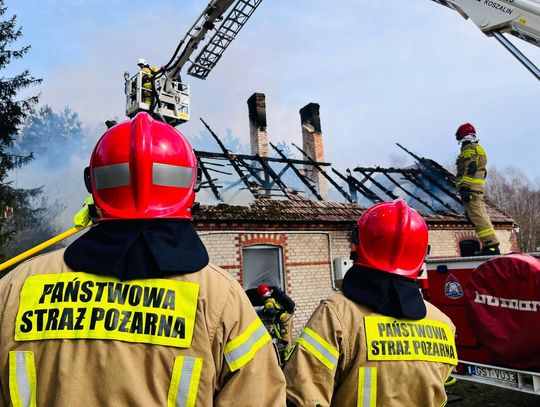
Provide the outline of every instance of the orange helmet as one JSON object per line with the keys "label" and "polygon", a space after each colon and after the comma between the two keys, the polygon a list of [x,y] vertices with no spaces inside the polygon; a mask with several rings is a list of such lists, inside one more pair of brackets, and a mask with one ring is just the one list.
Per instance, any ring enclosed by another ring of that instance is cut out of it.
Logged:
{"label": "orange helmet", "polygon": [[473,125],[469,123],[466,123],[459,126],[455,134],[456,140],[459,141],[461,140],[468,135],[476,135],[476,131]]}
{"label": "orange helmet", "polygon": [[85,180],[93,195],[98,214],[100,220],[169,218],[178,219],[192,219],[191,209],[195,198],[194,189],[197,177],[197,161],[193,150],[187,139],[177,130],[168,124],[155,120],[147,113],[141,112],[133,119],[116,125],[107,130],[95,147],[92,154],[89,168],[85,173]]}
{"label": "orange helmet", "polygon": [[391,202],[385,202],[377,204],[368,209],[360,218],[355,226],[356,230],[352,237],[356,247],[356,255],[355,264],[409,278],[416,279],[426,257],[428,246],[428,231],[425,221],[416,211],[409,207],[404,200],[399,199]]}

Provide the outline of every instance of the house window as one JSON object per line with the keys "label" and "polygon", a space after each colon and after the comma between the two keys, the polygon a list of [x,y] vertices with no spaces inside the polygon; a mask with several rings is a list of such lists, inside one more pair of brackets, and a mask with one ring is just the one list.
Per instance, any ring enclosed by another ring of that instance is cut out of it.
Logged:
{"label": "house window", "polygon": [[473,240],[472,239],[468,240],[463,240],[459,242],[459,244],[460,256],[465,257],[474,256],[476,252],[480,250],[480,244],[477,240]]}
{"label": "house window", "polygon": [[278,287],[283,290],[284,288],[283,264],[282,257],[282,250],[280,246],[262,245],[255,245],[242,248],[243,270],[243,275],[242,279],[244,289],[253,304],[258,305],[258,299],[255,290],[260,284],[265,284],[271,287]]}

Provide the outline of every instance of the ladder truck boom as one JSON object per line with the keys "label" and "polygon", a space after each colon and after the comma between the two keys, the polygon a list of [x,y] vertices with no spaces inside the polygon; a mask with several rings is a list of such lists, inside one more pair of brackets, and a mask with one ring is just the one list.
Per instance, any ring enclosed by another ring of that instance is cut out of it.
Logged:
{"label": "ladder truck boom", "polygon": [[[174,126],[189,121],[190,94],[188,85],[182,83],[181,73],[186,64],[191,63],[187,74],[204,80],[217,63],[226,49],[256,9],[262,0],[211,0],[180,42],[170,60],[156,72],[150,72],[142,70],[133,76],[126,72],[124,75],[126,100],[126,115],[133,118],[139,111],[150,111],[160,116],[168,123]],[[212,36],[195,60],[190,59],[195,51],[205,40],[207,35],[213,31]]]}
{"label": "ladder truck boom", "polygon": [[437,3],[453,9],[461,14],[464,18],[469,19],[485,34],[494,38],[500,43],[540,81],[540,69],[523,54],[504,34],[511,34],[540,48],[540,2],[536,0],[431,0]]}
{"label": "ladder truck boom", "polygon": [[208,5],[188,31],[180,43],[181,44],[185,44],[181,53],[176,59],[176,61],[173,55],[173,63],[166,69],[165,74],[167,77],[176,78],[193,53],[197,48],[201,41],[204,41],[206,35],[209,31],[214,29],[216,21],[220,19],[222,15],[230,6],[235,0],[213,0]]}

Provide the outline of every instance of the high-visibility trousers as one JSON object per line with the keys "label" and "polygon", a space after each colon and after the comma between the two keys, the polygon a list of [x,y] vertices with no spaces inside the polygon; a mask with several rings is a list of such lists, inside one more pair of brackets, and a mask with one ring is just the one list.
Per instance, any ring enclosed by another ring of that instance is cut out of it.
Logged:
{"label": "high-visibility trousers", "polygon": [[496,245],[500,243],[496,236],[492,223],[488,214],[482,192],[470,192],[470,202],[463,202],[466,214],[470,222],[474,225],[476,234],[483,245]]}
{"label": "high-visibility trousers", "polygon": [[150,106],[152,102],[152,85],[150,81],[145,82],[144,80],[142,86],[143,87],[142,92],[142,101]]}

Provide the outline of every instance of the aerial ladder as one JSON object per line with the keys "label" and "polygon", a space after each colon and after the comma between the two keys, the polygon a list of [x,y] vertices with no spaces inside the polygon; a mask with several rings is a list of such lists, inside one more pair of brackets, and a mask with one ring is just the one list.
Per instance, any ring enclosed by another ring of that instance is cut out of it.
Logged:
{"label": "aerial ladder", "polygon": [[[183,67],[189,62],[188,74],[200,79],[205,79],[220,59],[224,52],[263,0],[211,0],[205,9],[180,42],[168,63],[155,72],[151,73],[151,78],[145,78],[148,73],[142,70],[132,76],[128,72],[124,72],[126,103],[126,115],[131,118],[141,111],[147,111],[174,126],[187,122],[189,118],[189,86],[183,83],[180,75]],[[88,207],[94,204],[90,196],[83,207],[74,218],[74,227],[23,253],[5,262],[0,264],[0,277],[2,271],[51,246],[74,234],[92,224]],[[195,51],[210,32],[212,36],[194,60],[190,59]],[[151,103],[146,103],[148,99],[146,92],[151,92]],[[143,86],[149,79],[151,84],[150,88]]]}
{"label": "aerial ladder", "polygon": [[[260,4],[262,0],[211,0],[207,6],[179,43],[172,57],[167,64],[162,67],[156,72],[149,73],[142,70],[133,76],[127,72],[123,75],[125,80],[126,112],[127,117],[134,117],[139,111],[148,111],[158,116],[170,124],[174,126],[187,122],[190,117],[190,93],[189,86],[181,81],[181,72],[186,64],[190,64],[187,73],[192,76],[204,80],[220,59],[225,51]],[[191,59],[195,51],[205,40],[207,35],[211,36],[195,59]]]}
{"label": "aerial ladder", "polygon": [[435,2],[453,9],[462,15],[466,19],[470,18],[481,31],[488,36],[495,38],[502,45],[528,70],[540,81],[540,69],[521,52],[504,34],[511,34],[540,48],[540,1],[534,0],[431,0]]}

